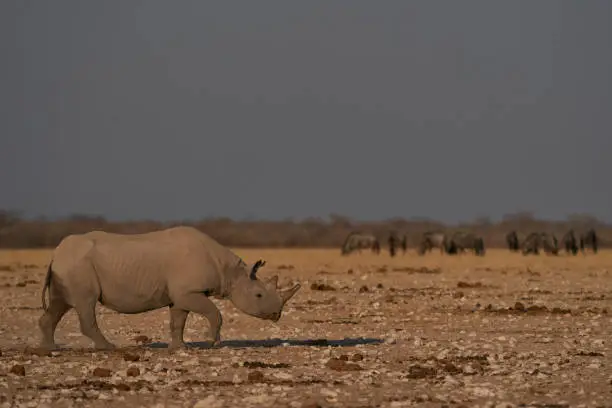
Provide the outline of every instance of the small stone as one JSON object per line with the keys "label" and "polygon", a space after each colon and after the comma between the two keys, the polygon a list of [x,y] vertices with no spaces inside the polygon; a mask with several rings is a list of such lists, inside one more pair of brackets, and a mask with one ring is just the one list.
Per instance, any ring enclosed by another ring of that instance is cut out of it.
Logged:
{"label": "small stone", "polygon": [[140,375],[140,371],[139,368],[135,367],[131,367],[127,369],[126,374],[127,376],[132,377],[136,377]]}
{"label": "small stone", "polygon": [[301,407],[302,408],[323,408],[323,407],[318,401],[310,400],[312,401],[307,401],[302,404]]}
{"label": "small stone", "polygon": [[248,381],[251,382],[260,382],[264,381],[264,375],[261,371],[255,370],[248,373]]}
{"label": "small stone", "polygon": [[110,369],[103,368],[99,367],[96,367],[93,371],[93,376],[98,377],[110,377],[112,373]]}
{"label": "small stone", "polygon": [[140,356],[136,354],[126,353],[122,356],[125,361],[136,362],[140,360]]}
{"label": "small stone", "polygon": [[340,359],[336,358],[331,358],[326,364],[327,367],[333,370],[338,371],[357,371],[362,370],[362,367],[357,364],[353,363],[349,363]]}
{"label": "small stone", "polygon": [[10,373],[20,376],[25,376],[25,367],[22,365],[16,364],[11,368]]}
{"label": "small stone", "polygon": [[355,362],[362,361],[364,358],[363,354],[357,353],[351,357],[351,361]]}
{"label": "small stone", "polygon": [[120,391],[130,391],[131,389],[131,387],[127,384],[124,383],[120,383],[116,385],[116,389]]}
{"label": "small stone", "polygon": [[148,337],[144,335],[141,335],[134,337],[132,340],[137,343],[141,344],[150,343],[151,341],[152,340]]}

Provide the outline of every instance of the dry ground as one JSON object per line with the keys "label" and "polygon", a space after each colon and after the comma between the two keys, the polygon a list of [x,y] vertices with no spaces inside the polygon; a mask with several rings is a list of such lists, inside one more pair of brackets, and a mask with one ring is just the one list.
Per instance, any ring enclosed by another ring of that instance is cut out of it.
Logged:
{"label": "dry ground", "polygon": [[[611,314],[612,310],[612,251],[573,257],[523,256],[503,250],[489,250],[483,259],[469,255],[450,257],[433,254],[420,257],[411,252],[391,259],[385,251],[379,256],[366,253],[342,258],[337,250],[237,250],[238,255],[251,262],[262,256],[268,263],[259,273],[266,277],[278,272],[281,284],[299,281],[303,284],[276,325],[246,316],[224,301],[217,301],[224,317],[221,348],[207,349],[207,321],[191,314],[187,323],[186,338],[195,348],[171,353],[165,347],[169,338],[167,309],[136,315],[120,315],[99,306],[99,324],[109,339],[123,348],[115,352],[93,352],[89,341],[80,334],[75,314],[72,310],[59,325],[56,337],[64,349],[46,356],[33,350],[39,340],[40,290],[50,251],[0,251],[0,406],[183,406],[187,407],[256,406],[346,406],[353,407],[448,406],[612,406]],[[136,336],[149,336],[151,343],[139,346]]]}

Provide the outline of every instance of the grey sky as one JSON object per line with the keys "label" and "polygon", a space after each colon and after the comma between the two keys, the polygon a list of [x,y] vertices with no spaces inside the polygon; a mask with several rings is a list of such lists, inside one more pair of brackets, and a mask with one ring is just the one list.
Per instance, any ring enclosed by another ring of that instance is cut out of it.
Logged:
{"label": "grey sky", "polygon": [[0,4],[0,170],[0,208],[22,209],[26,214],[58,216],[76,212],[99,214],[113,218],[191,219],[209,216],[269,218],[321,216],[334,212],[362,219],[425,216],[445,221],[468,220],[485,214],[495,218],[509,212],[528,209],[545,218],[561,218],[571,213],[588,213],[612,222],[612,196],[608,179],[612,169],[612,1],[357,1],[251,1],[231,2],[179,1],[29,1],[3,0]]}

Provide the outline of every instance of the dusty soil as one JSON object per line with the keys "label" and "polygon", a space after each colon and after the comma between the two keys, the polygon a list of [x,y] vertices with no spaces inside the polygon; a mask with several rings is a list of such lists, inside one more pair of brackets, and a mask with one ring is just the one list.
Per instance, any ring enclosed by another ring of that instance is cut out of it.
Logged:
{"label": "dusty soil", "polygon": [[283,286],[298,280],[304,286],[287,306],[280,321],[276,324],[244,315],[226,301],[216,301],[224,317],[221,347],[208,349],[208,324],[202,317],[189,315],[185,338],[194,346],[186,351],[168,352],[168,311],[163,309],[138,315],[121,315],[99,306],[98,321],[106,336],[122,349],[112,352],[94,352],[90,341],[80,334],[75,312],[69,312],[59,326],[55,337],[63,349],[48,355],[35,349],[39,339],[37,320],[41,313],[40,291],[50,251],[0,251],[0,406],[159,406],[212,407],[237,406],[314,407],[318,406],[379,407],[422,406],[523,406],[544,407],[581,406],[612,406],[611,316],[612,310],[612,251],[573,257],[524,256],[503,250],[489,250],[483,259],[468,255],[451,257],[434,254],[419,257],[412,251],[392,259],[384,252],[379,256],[366,253],[341,257],[338,250],[235,250],[247,261],[268,260],[259,273],[265,277],[278,273]]}

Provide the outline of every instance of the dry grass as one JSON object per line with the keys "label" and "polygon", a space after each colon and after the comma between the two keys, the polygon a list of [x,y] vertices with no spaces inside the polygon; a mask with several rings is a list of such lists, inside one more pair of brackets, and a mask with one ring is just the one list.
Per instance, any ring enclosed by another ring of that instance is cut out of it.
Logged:
{"label": "dry grass", "polygon": [[[121,315],[99,307],[99,324],[109,339],[124,348],[117,352],[92,353],[89,340],[80,335],[75,314],[71,311],[60,324],[55,338],[65,349],[51,356],[36,356],[24,348],[37,345],[39,337],[36,321],[40,314],[40,290],[51,250],[0,251],[0,320],[0,402],[37,403],[43,401],[54,406],[84,405],[91,406],[192,406],[202,399],[201,406],[298,406],[309,403],[333,406],[482,406],[488,402],[533,406],[610,406],[612,372],[610,354],[612,291],[612,251],[570,257],[532,256],[526,257],[503,250],[489,250],[485,257],[428,255],[419,258],[413,251],[392,259],[384,251],[378,256],[366,252],[342,258],[337,250],[234,249],[248,262],[264,257],[268,264],[259,272],[266,277],[278,272],[281,285],[300,280],[304,286],[289,304],[277,325],[243,315],[226,302],[217,301],[224,317],[221,348],[200,347],[170,354],[165,348],[135,345],[135,336],[151,337],[154,346],[168,341],[168,314],[166,309],[138,315]],[[206,321],[198,316],[189,316],[185,340],[199,342],[207,341]],[[110,377],[93,377],[94,368],[108,368]],[[122,357],[127,349],[133,361]]]}

